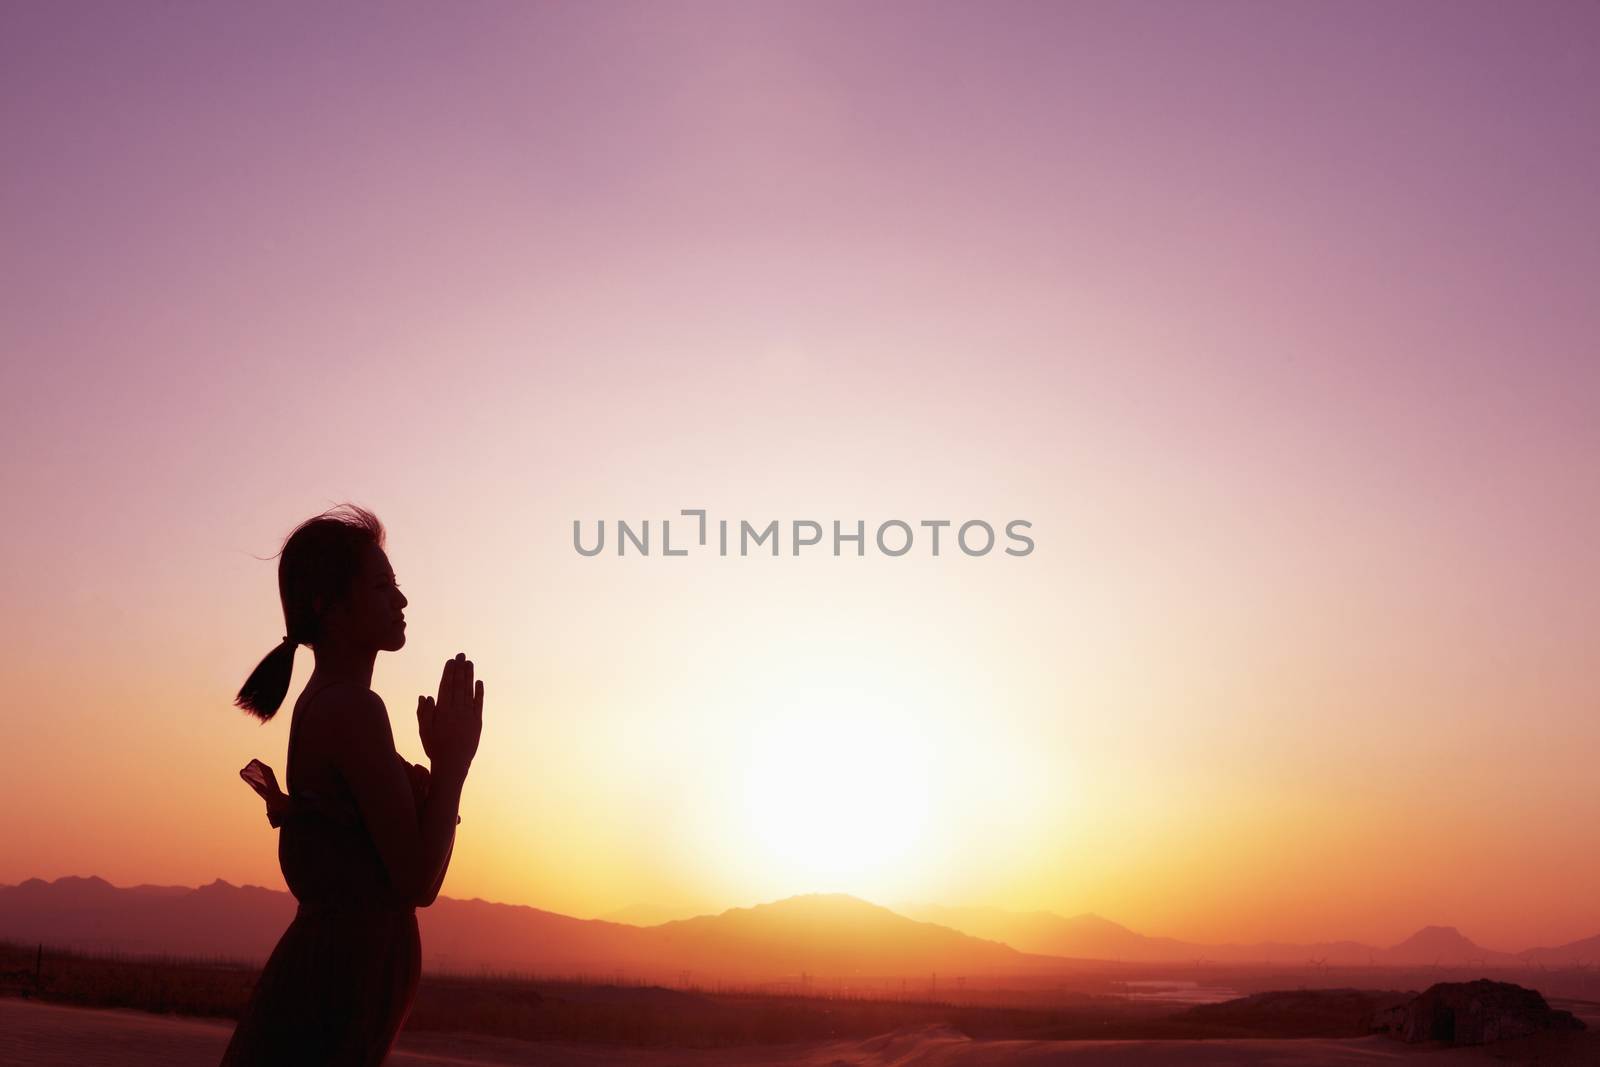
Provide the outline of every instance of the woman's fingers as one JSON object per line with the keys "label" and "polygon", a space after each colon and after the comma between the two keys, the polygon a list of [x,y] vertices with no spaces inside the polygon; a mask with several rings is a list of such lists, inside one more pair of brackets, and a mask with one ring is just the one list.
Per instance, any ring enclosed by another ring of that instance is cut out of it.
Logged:
{"label": "woman's fingers", "polygon": [[466,664],[465,653],[459,653],[447,661],[441,680],[439,702],[441,706],[449,705],[449,710],[453,712],[460,705],[462,677]]}
{"label": "woman's fingers", "polygon": [[439,697],[436,705],[431,701],[427,701],[426,710],[419,705],[419,723],[425,716],[430,726],[440,721],[440,716],[454,717],[458,714],[472,714],[481,718],[483,695],[483,684],[474,678],[475,666],[462,652],[446,661],[441,677]]}
{"label": "woman's fingers", "polygon": [[446,660],[441,676],[438,692],[438,704],[447,705],[453,692],[454,676],[458,661],[453,658]]}
{"label": "woman's fingers", "polygon": [[417,711],[419,737],[423,740],[425,748],[432,736],[434,717],[434,705],[432,699],[425,696],[420,696]]}
{"label": "woman's fingers", "polygon": [[249,764],[239,772],[244,780],[264,796],[281,790],[271,767],[263,763],[258,759],[252,759]]}

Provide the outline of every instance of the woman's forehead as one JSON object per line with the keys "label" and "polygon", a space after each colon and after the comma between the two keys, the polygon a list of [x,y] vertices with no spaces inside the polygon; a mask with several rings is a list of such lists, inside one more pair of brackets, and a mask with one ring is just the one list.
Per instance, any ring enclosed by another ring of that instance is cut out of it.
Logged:
{"label": "woman's forehead", "polygon": [[378,576],[385,576],[393,573],[391,564],[384,550],[376,545],[370,545],[364,561],[364,567],[368,573]]}

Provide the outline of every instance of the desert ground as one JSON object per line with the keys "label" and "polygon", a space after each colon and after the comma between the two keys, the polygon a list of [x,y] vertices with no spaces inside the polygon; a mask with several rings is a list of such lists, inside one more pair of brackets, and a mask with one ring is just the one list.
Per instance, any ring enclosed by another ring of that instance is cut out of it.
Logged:
{"label": "desert ground", "polygon": [[[429,1032],[403,1035],[389,1062],[394,1067],[423,1067],[443,1064],[560,1067],[736,1067],[976,1067],[983,1064],[1016,1067],[1119,1065],[1205,1065],[1239,1067],[1409,1063],[1431,1065],[1514,1063],[1576,1064],[1600,1062],[1600,1047],[1591,1040],[1559,1047],[1534,1039],[1475,1049],[1414,1048],[1380,1037],[1345,1039],[1240,1039],[1128,1041],[973,1040],[950,1028],[932,1025],[907,1028],[873,1038],[708,1050],[624,1048]],[[211,1067],[217,1062],[231,1032],[231,1023],[115,1009],[82,1008],[0,997],[0,1062],[17,1067]]]}

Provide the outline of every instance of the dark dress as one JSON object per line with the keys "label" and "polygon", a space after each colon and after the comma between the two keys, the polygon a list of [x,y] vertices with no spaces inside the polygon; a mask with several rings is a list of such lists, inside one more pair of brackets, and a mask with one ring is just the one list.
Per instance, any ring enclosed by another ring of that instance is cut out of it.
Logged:
{"label": "dark dress", "polygon": [[[323,794],[280,792],[270,768],[254,760],[240,774],[267,802],[269,822],[279,830],[278,853],[283,876],[300,906],[269,958],[221,1061],[222,1067],[321,1067],[376,1067],[384,1061],[413,1004],[420,975],[420,942],[414,906],[398,897],[348,786],[343,781]],[[427,771],[395,754],[407,770],[419,810],[426,791]]]}

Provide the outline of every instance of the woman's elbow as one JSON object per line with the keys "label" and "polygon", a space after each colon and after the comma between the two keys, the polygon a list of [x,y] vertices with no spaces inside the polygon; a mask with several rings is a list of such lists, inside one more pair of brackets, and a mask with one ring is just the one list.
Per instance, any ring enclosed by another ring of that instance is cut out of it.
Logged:
{"label": "woman's elbow", "polygon": [[413,907],[424,908],[431,906],[437,899],[444,880],[442,872],[429,872],[420,876],[418,881],[413,884],[413,891],[408,895]]}
{"label": "woman's elbow", "polygon": [[401,896],[411,907],[424,908],[433,904],[438,896],[441,881],[419,871],[417,877],[401,888]]}
{"label": "woman's elbow", "polygon": [[438,889],[423,872],[419,871],[407,877],[398,877],[391,875],[390,883],[394,896],[406,906],[417,907],[426,907],[432,904],[437,895]]}

